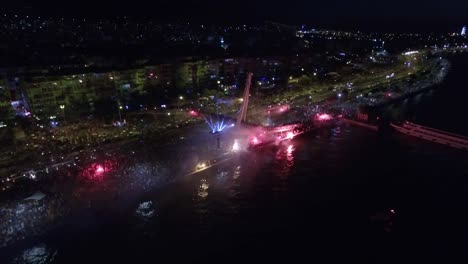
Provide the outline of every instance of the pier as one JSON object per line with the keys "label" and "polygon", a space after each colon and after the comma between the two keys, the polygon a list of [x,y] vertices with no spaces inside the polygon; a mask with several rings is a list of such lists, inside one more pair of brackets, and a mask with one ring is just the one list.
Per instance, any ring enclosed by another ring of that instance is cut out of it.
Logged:
{"label": "pier", "polygon": [[390,124],[395,130],[404,134],[416,137],[433,142],[460,149],[468,150],[468,137],[463,136],[428,127],[423,126],[406,121],[400,126],[392,123]]}

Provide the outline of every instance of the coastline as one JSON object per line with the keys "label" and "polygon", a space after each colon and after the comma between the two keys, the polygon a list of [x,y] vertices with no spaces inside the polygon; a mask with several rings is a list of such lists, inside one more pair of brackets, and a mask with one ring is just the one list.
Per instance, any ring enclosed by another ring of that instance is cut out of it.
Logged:
{"label": "coastline", "polygon": [[[159,168],[162,172],[162,182],[159,182],[157,188],[154,182],[149,185],[150,186],[142,185],[136,186],[136,190],[140,190],[140,196],[143,196],[147,192],[153,191],[159,188],[163,188],[172,182],[181,178],[181,176],[188,174],[197,173],[185,170],[176,164],[164,164]],[[444,80],[450,68],[450,63],[445,59],[443,69],[439,78],[438,78],[412,89],[399,97],[393,98],[391,100],[400,100],[405,97],[414,95],[435,87],[436,85]],[[126,196],[125,191],[119,191],[119,197],[115,198],[112,195],[111,188],[107,189],[104,186],[106,193],[94,190],[97,198],[95,198],[101,205],[90,211],[97,210],[97,212],[102,212],[100,208],[106,208],[106,202],[112,202],[112,199],[118,200],[125,199],[128,204],[128,196]],[[59,222],[70,217],[73,217],[74,213],[71,213],[67,216],[61,216],[41,225],[40,229],[44,231],[37,234],[30,234],[32,237],[41,235],[51,229],[46,227],[55,226]],[[86,202],[77,200],[73,197],[71,197],[64,203],[69,205],[77,203],[81,205],[76,209],[76,213],[86,210]],[[185,152],[182,160],[192,159],[193,153]],[[18,241],[10,241],[0,246],[0,248],[7,247],[16,243]],[[135,141],[127,142],[119,149],[124,149],[130,145],[134,145]],[[164,148],[171,148],[171,146],[166,146],[159,149],[160,154],[164,156]],[[201,156],[200,152],[196,153],[199,149],[192,147],[192,152],[194,152],[196,156]],[[351,100],[343,104],[348,104],[352,106],[357,102]],[[174,145],[174,149],[182,146],[185,142]],[[391,103],[388,99],[386,100],[382,100],[381,104]],[[176,176],[175,174],[169,175],[171,171],[178,171]],[[144,142],[145,147],[151,147],[146,144],[151,144],[151,142]],[[28,237],[22,237],[19,241],[26,239],[27,241]],[[86,193],[90,190],[80,190]],[[114,181],[118,181],[121,179],[115,178]],[[138,200],[135,197],[129,200]],[[192,165],[197,162],[191,161]],[[92,200],[91,196],[86,199]],[[113,185],[111,181],[108,185]],[[149,169],[147,170],[151,171],[154,169]],[[94,189],[92,185],[90,189]],[[100,150],[105,152],[105,149]],[[108,196],[103,198],[102,196]]]}

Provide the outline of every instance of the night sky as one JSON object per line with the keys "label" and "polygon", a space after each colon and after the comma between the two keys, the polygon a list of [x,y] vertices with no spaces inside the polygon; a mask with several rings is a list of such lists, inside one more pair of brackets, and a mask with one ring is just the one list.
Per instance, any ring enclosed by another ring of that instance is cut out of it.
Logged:
{"label": "night sky", "polygon": [[332,0],[316,1],[296,0],[280,1],[270,0],[250,1],[240,0],[222,1],[207,0],[191,1],[163,0],[145,1],[140,0],[114,1],[105,0],[62,1],[43,0],[41,1],[13,1],[2,3],[8,12],[23,12],[34,14],[69,16],[89,16],[100,17],[122,15],[137,17],[148,17],[163,21],[184,20],[219,23],[232,22],[257,22],[267,20],[299,24],[303,23],[344,27],[348,26],[397,28],[402,29],[406,27],[425,30],[429,27],[435,30],[439,28],[456,27],[462,24],[468,23],[468,1],[458,0],[426,0],[422,1],[402,0],[385,1],[373,0]]}

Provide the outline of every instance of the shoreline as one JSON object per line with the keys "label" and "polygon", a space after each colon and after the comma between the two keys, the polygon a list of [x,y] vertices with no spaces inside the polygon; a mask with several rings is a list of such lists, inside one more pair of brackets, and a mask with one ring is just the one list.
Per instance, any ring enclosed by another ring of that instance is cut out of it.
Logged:
{"label": "shoreline", "polygon": [[[168,185],[183,178],[184,176],[191,175],[198,173],[197,171],[184,173],[182,168],[181,168],[176,164],[169,164],[171,163],[163,165],[163,169],[171,171],[172,170],[178,171],[175,176],[171,176],[165,175],[163,181],[158,186],[152,185],[147,189],[145,185],[135,186],[141,192],[137,197],[143,197],[146,193],[157,191],[162,188],[164,188]],[[76,200],[72,197],[67,197],[68,201],[67,204],[73,204],[77,203],[80,204],[76,210],[75,208],[75,213],[70,213],[66,216],[55,219],[51,223],[47,223],[44,225],[40,225],[43,231],[38,234],[34,234],[29,238],[39,237],[46,232],[50,232],[51,229],[46,227],[51,225],[52,230],[56,228],[54,226],[60,226],[62,221],[72,217],[82,210],[87,210],[83,201]],[[96,197],[93,198],[98,202],[95,203],[103,203],[97,208],[106,208],[106,204],[113,201],[111,199],[124,199],[128,200],[128,196],[126,196],[125,192],[129,193],[130,190],[122,191],[120,190],[117,198],[113,198],[109,190],[105,190],[107,194],[99,193],[95,193]],[[156,150],[152,146],[148,146],[147,144],[152,142],[142,142],[138,140],[134,140],[129,142],[125,142],[121,148],[134,148],[143,143],[144,147],[143,149],[148,148],[153,148],[152,150]],[[433,82],[423,87],[421,87],[402,96],[411,96],[432,88],[439,82]],[[164,148],[176,148],[180,147],[186,142],[178,142],[173,145],[168,145],[157,148],[156,152],[159,154],[164,154]],[[13,246],[21,241],[26,241],[30,239],[26,237],[17,241],[11,241],[4,245],[0,245],[0,249],[11,246]],[[442,75],[441,82],[445,79],[448,69],[446,69]],[[113,178],[113,182],[108,182],[107,184],[112,185],[114,182],[122,180],[118,178]],[[189,153],[185,153],[185,159],[190,158],[191,154]],[[90,213],[97,213],[101,211],[96,208],[96,211],[91,210]],[[86,192],[93,192],[94,190],[87,189],[89,190],[80,190]],[[200,156],[201,154],[195,151],[194,154]],[[136,201],[138,198],[133,195],[135,198],[130,200]],[[70,187],[80,189],[81,186]],[[352,104],[352,100],[345,103]],[[106,148],[99,151],[105,152]],[[75,183],[68,183],[68,185],[72,185]],[[207,136],[203,137],[208,141]],[[206,170],[211,168],[210,165]],[[400,96],[397,100],[401,100]],[[106,196],[108,197],[102,197],[101,195]],[[193,136],[200,136],[202,134]]]}

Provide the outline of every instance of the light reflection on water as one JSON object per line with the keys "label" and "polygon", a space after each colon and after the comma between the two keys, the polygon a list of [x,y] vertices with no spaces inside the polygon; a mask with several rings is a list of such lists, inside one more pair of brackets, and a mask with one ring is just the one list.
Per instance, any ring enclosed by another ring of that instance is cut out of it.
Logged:
{"label": "light reflection on water", "polygon": [[149,221],[152,217],[156,215],[157,212],[156,211],[153,205],[153,202],[151,201],[147,201],[139,204],[137,209],[136,210],[136,215],[142,219],[146,221]]}
{"label": "light reflection on water", "polygon": [[239,165],[240,166],[236,166],[233,172],[233,179],[235,180],[239,178],[240,174],[240,172],[241,166]]}
{"label": "light reflection on water", "polygon": [[198,196],[201,198],[206,198],[208,195],[209,184],[207,180],[204,178],[203,178],[200,183],[199,187],[198,188]]}
{"label": "light reflection on water", "polygon": [[[348,183],[361,184],[361,179],[350,176],[354,173],[361,173],[376,181],[382,178],[393,179],[403,173],[398,160],[388,166],[397,173],[379,172],[380,165],[389,157],[395,158],[402,154],[401,149],[390,146],[384,139],[384,145],[376,145],[380,141],[374,132],[343,125],[315,135],[311,134],[296,138],[271,151],[245,153],[227,162],[190,176],[185,180],[172,184],[159,196],[156,191],[132,207],[131,216],[137,220],[119,230],[123,234],[119,242],[109,241],[112,245],[117,243],[128,244],[128,234],[132,235],[132,241],[137,243],[144,238],[151,243],[159,243],[177,247],[188,237],[198,242],[202,241],[219,250],[222,247],[208,239],[216,238],[226,242],[231,248],[236,246],[226,240],[243,241],[244,237],[268,243],[261,234],[280,232],[283,236],[296,231],[295,226],[298,222],[304,231],[322,232],[314,229],[314,224],[322,224],[330,220],[323,214],[315,214],[314,210],[321,210],[316,205],[327,206],[330,200],[348,199],[347,194],[357,192],[371,194],[381,201],[393,198],[393,191],[386,190],[386,184],[378,184],[374,189],[382,188],[387,192],[383,196],[367,187],[368,182],[363,180],[365,187],[342,186]],[[130,172],[145,179],[155,173],[149,165],[133,165]],[[337,219],[351,212],[337,206],[337,213],[333,217]],[[355,163],[370,160],[377,164],[368,166],[356,166]],[[327,231],[339,229],[338,225],[329,224],[324,227]],[[379,159],[373,154],[388,151],[392,153]],[[365,206],[372,207],[374,202],[365,200]],[[188,247],[202,248],[202,245],[189,244]],[[400,140],[401,145],[412,144]],[[420,152],[414,152],[413,156],[421,156]],[[317,217],[323,222],[314,222]],[[349,230],[356,228],[348,224]],[[410,174],[415,177],[420,174]]]}
{"label": "light reflection on water", "polygon": [[12,264],[45,264],[54,263],[55,258],[57,254],[57,250],[51,248],[44,244],[40,244],[40,245],[29,248],[23,251],[20,255],[13,259]]}

